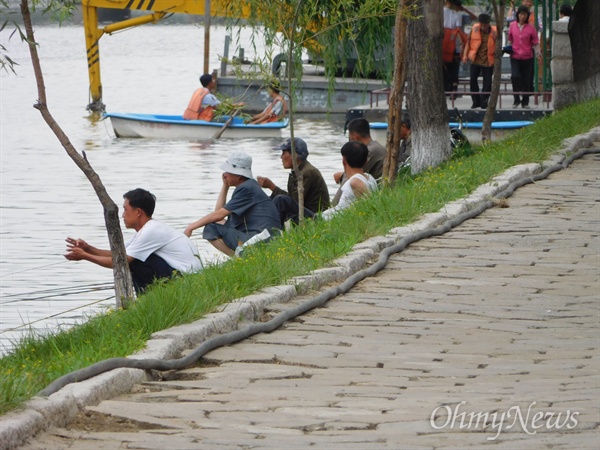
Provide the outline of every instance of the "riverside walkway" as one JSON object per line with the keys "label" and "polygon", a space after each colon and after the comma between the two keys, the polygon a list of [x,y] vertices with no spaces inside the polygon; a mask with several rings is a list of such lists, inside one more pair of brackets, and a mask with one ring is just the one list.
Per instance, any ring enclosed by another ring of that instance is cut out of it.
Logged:
{"label": "riverside walkway", "polygon": [[[69,426],[46,430],[21,449],[330,449],[479,448],[490,445],[500,449],[533,448],[600,448],[600,244],[600,155],[588,155],[546,179],[518,189],[503,208],[492,208],[441,236],[418,241],[400,253],[391,256],[386,268],[335,299],[274,331],[208,353],[195,368],[161,375],[163,379],[137,384],[132,392],[85,408]],[[272,313],[305,300],[299,297],[290,302],[269,306]]]}

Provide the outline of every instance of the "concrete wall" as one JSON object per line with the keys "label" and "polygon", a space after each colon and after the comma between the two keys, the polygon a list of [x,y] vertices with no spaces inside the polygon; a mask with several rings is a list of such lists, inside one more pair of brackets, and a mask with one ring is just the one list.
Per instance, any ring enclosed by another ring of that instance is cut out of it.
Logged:
{"label": "concrete wall", "polygon": [[591,61],[596,58],[581,57],[578,63],[587,66],[588,71],[580,79],[576,80],[574,74],[573,65],[572,46],[569,31],[570,22],[561,22],[555,21],[553,24],[553,42],[551,66],[553,81],[553,97],[554,109],[559,110],[576,103],[583,102],[595,98],[600,97],[600,71],[596,70],[589,70]]}
{"label": "concrete wall", "polygon": [[556,21],[552,23],[553,29],[552,59],[551,64],[553,87],[553,101],[555,109],[559,110],[577,102],[577,91],[573,76],[573,66],[571,46],[568,31],[568,22],[560,22]]}

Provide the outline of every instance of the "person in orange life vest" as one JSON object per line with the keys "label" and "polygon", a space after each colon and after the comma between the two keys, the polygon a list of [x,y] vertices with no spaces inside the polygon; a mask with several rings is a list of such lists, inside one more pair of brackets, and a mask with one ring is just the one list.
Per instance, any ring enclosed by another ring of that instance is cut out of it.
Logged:
{"label": "person in orange life vest", "polygon": [[251,124],[259,124],[280,121],[285,115],[287,111],[287,105],[280,92],[278,85],[272,82],[268,89],[268,93],[272,100],[262,112],[253,116],[248,123]]}
{"label": "person in orange life vest", "polygon": [[446,0],[443,11],[444,17],[444,34],[442,44],[442,51],[444,88],[445,92],[456,91],[458,87],[460,63],[460,55],[467,38],[466,34],[462,31],[462,14],[459,12],[464,10],[460,0]]}
{"label": "person in orange life vest", "polygon": [[[483,92],[490,92],[492,88],[492,79],[494,63],[494,56],[497,34],[496,26],[490,26],[490,16],[487,14],[479,14],[478,21],[473,27],[469,35],[465,48],[463,56],[463,62],[471,61],[470,72],[470,90],[474,93],[479,92],[478,78],[480,74],[483,76]],[[480,95],[472,95],[472,109],[479,108],[487,108],[489,94],[484,94]]]}
{"label": "person in orange life vest", "polygon": [[200,77],[200,81],[203,87],[199,88],[194,92],[186,109],[182,117],[187,120],[200,120],[211,121],[214,115],[214,111],[220,103],[219,99],[211,92],[216,86],[215,81],[211,74],[205,74]]}

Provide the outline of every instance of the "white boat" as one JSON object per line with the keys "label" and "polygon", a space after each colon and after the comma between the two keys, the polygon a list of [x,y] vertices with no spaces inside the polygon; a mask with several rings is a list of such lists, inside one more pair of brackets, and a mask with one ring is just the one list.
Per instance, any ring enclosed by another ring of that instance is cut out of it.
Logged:
{"label": "white boat", "polygon": [[[535,123],[532,121],[498,121],[491,124],[492,132],[492,140],[505,138],[508,133]],[[481,136],[482,122],[463,122],[462,127],[462,132],[470,142],[481,142]],[[371,136],[372,138],[382,143],[386,141],[387,129],[389,125],[385,122],[370,122]],[[459,123],[455,122],[449,122],[449,129],[455,128],[459,129]]]}
{"label": "white boat", "polygon": [[[120,138],[145,138],[199,140],[208,140],[214,137],[216,133],[222,130],[229,116],[219,116],[218,121],[186,120],[180,115],[166,115],[123,113],[105,113],[104,117],[110,119],[116,136]],[[288,118],[281,121],[257,125],[245,124],[241,117],[234,117],[230,124],[226,127],[220,137],[225,138],[280,138],[282,130],[288,126]]]}

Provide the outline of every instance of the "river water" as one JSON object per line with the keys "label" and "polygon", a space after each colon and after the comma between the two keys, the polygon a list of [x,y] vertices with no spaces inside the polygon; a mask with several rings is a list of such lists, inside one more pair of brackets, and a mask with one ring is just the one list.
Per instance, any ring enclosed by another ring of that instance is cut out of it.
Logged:
{"label": "river water", "polygon": [[[0,165],[1,187],[0,210],[0,354],[5,353],[27,328],[42,332],[68,326],[114,303],[111,271],[86,262],[70,262],[64,259],[66,236],[79,237],[100,248],[108,248],[101,206],[89,182],[68,156],[33,105],[38,97],[27,46],[16,37],[9,40],[5,29],[0,36],[12,59],[18,62],[16,74],[0,72]],[[158,141],[138,139],[116,139],[108,121],[93,122],[85,108],[89,102],[87,67],[83,26],[44,25],[36,29],[49,109],[79,152],[84,151],[115,202],[121,206],[123,193],[135,187],[145,187],[157,196],[157,205],[154,217],[182,231],[192,221],[212,211],[221,183],[221,172],[218,168],[230,150],[242,150],[252,155],[254,175],[269,176],[279,186],[286,187],[287,172],[281,168],[280,153],[271,149],[280,139],[219,140],[214,142]],[[181,114],[197,84],[203,68],[204,30],[200,25],[148,25],[101,38],[103,99],[108,111],[173,114]],[[341,169],[340,147],[347,139],[343,133],[344,117],[298,116],[294,133],[307,141],[312,163],[321,169],[332,194],[336,191],[331,174]],[[226,28],[216,26],[211,31],[210,71],[220,68],[218,55],[223,53]],[[193,238],[205,260],[218,258],[217,252],[196,233]],[[247,32],[239,39],[249,60],[254,57]],[[132,234],[132,230],[124,230],[126,241]],[[290,137],[287,129],[282,137]]]}

